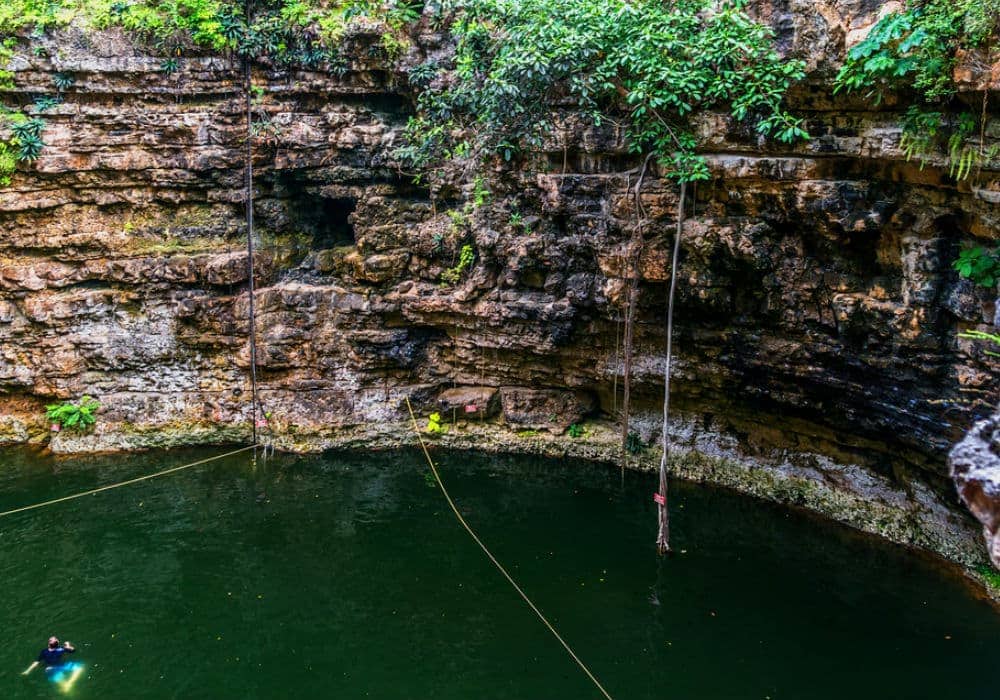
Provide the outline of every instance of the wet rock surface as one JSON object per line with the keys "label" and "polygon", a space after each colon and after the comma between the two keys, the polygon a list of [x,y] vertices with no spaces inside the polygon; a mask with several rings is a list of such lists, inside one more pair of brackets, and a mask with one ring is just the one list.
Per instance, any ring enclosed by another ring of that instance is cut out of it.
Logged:
{"label": "wet rock surface", "polygon": [[994,415],[990,419],[977,423],[965,438],[950,453],[949,462],[961,499],[981,523],[991,560],[996,567],[1000,568],[1000,415]]}
{"label": "wet rock surface", "polygon": [[[405,396],[421,413],[476,405],[474,417],[520,430],[564,431],[571,423],[621,412],[623,315],[636,239],[631,169],[637,165],[613,130],[575,127],[553,136],[543,172],[505,174],[495,183],[490,201],[466,216],[460,192],[432,194],[392,168],[391,152],[410,111],[404,67],[392,65],[365,48],[378,38],[360,36],[346,73],[258,71],[253,80],[267,88],[257,110],[274,127],[255,143],[257,371],[268,439],[294,449],[316,449],[406,419]],[[683,424],[700,426],[692,449],[709,456],[722,449],[770,472],[808,474],[835,486],[847,471],[890,483],[926,512],[962,519],[944,457],[972,422],[990,412],[997,396],[996,360],[959,332],[994,328],[997,295],[960,280],[950,266],[964,243],[992,244],[998,235],[997,168],[973,182],[953,182],[945,168],[908,163],[898,141],[904,104],[832,96],[829,81],[846,47],[888,4],[876,1],[762,2],[755,9],[777,29],[781,48],[808,57],[811,77],[789,97],[813,138],[795,146],[762,143],[721,115],[707,116],[702,127],[713,180],[698,185],[684,230],[676,323],[674,405]],[[159,57],[141,56],[118,34],[82,38],[72,29],[56,39],[73,50],[19,58],[15,91],[23,97],[50,92],[56,71],[76,77],[63,102],[46,114],[44,153],[0,194],[0,441],[46,441],[43,404],[90,393],[104,406],[93,435],[60,434],[51,444],[57,450],[118,449],[243,439],[249,434],[249,297],[243,219],[243,109],[238,65],[224,58],[183,58],[174,76],[163,75]],[[662,394],[665,300],[677,191],[652,172],[640,196],[649,220],[643,228],[632,393],[638,433],[651,440]],[[453,285],[442,284],[442,272],[457,265],[464,244],[473,247],[475,260]],[[435,52],[435,37],[418,36],[409,63]]]}

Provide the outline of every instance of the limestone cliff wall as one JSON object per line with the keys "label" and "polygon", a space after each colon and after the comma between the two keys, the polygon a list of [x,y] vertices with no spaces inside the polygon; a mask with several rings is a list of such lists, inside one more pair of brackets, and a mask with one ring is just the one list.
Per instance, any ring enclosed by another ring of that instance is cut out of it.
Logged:
{"label": "limestone cliff wall", "polygon": [[[1000,191],[995,171],[958,184],[943,169],[907,162],[899,147],[901,104],[831,96],[830,79],[848,42],[858,39],[886,4],[872,0],[759,1],[757,12],[777,28],[782,49],[809,57],[811,76],[790,99],[814,138],[793,148],[764,143],[718,116],[702,125],[714,179],[696,188],[694,213],[686,224],[677,318],[676,439],[704,454],[719,451],[745,464],[892,501],[913,515],[970,531],[946,480],[946,449],[996,398],[995,364],[980,346],[956,337],[961,330],[994,328],[997,296],[958,279],[950,266],[964,242],[997,238]],[[404,419],[403,395],[416,398],[420,407],[477,405],[476,417],[518,428],[559,430],[584,415],[611,416],[621,406],[623,276],[635,219],[626,172],[636,165],[614,132],[575,129],[571,114],[552,139],[543,174],[499,174],[493,200],[456,225],[462,192],[430,193],[393,169],[389,155],[410,110],[404,72],[370,50],[374,36],[351,36],[353,61],[343,75],[258,70],[254,79],[265,91],[254,111],[268,125],[255,138],[259,376],[269,439],[296,448],[319,448]],[[0,192],[0,430],[5,441],[48,441],[41,407],[54,399],[96,394],[104,406],[96,431],[87,437],[54,436],[53,449],[97,449],[240,439],[248,434],[247,263],[242,230],[244,129],[238,67],[226,58],[186,58],[172,76],[121,36],[69,30],[53,38],[49,57],[19,56],[15,100],[52,92],[56,72],[75,77],[64,103],[47,113],[44,154]],[[662,388],[667,252],[677,193],[655,176],[645,180],[641,202],[653,221],[645,231],[634,384],[640,432],[651,436]],[[475,247],[476,263],[459,285],[441,286],[440,272],[454,265],[463,243]],[[440,49],[440,39],[429,32],[417,36],[411,62]],[[969,100],[982,98],[977,76],[969,74]],[[846,478],[846,464],[865,476]]]}

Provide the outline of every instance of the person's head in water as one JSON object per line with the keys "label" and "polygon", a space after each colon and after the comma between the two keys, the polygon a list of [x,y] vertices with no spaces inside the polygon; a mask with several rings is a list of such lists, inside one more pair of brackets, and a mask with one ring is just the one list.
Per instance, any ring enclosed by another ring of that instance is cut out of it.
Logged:
{"label": "person's head in water", "polygon": [[48,641],[48,649],[56,649],[59,645],[59,639],[55,636],[51,636]]}

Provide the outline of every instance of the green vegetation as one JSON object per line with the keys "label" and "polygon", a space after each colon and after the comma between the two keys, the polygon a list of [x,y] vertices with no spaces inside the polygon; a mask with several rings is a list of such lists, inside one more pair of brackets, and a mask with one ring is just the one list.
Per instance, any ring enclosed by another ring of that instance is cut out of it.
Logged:
{"label": "green vegetation", "polygon": [[630,431],[627,436],[625,444],[625,448],[631,455],[640,454],[645,448],[645,447],[639,434],[634,431]]}
{"label": "green vegetation", "polygon": [[11,176],[16,169],[18,161],[17,156],[17,152],[13,144],[9,141],[4,141],[0,140],[0,186],[6,186],[10,184],[11,180]]}
{"label": "green vegetation", "polygon": [[439,435],[445,433],[445,428],[442,424],[442,418],[439,412],[430,413],[425,431],[426,432],[431,435]]}
{"label": "green vegetation", "polygon": [[1000,249],[995,248],[991,250],[979,246],[971,248],[967,248],[961,251],[957,260],[953,263],[953,267],[959,274],[963,278],[971,280],[976,285],[989,288],[995,288],[1000,277]]}
{"label": "green vegetation", "polygon": [[981,575],[992,589],[1000,591],[1000,572],[993,568],[987,565],[981,565],[976,568],[977,573]]}
{"label": "green vegetation", "polygon": [[573,423],[569,427],[567,433],[571,438],[578,438],[585,437],[587,433],[586,427],[582,424]]}
{"label": "green vegetation", "polygon": [[456,232],[468,227],[469,223],[469,216],[472,210],[466,211],[470,208],[468,206],[462,210],[450,210],[445,213],[449,217],[451,224],[451,228]]}
{"label": "green vegetation", "polygon": [[667,4],[658,0],[454,0],[443,15],[458,43],[454,55],[445,63],[423,66],[411,73],[411,82],[419,88],[418,113],[407,126],[408,143],[396,153],[406,165],[417,170],[443,174],[443,167],[452,161],[513,161],[539,149],[561,120],[552,107],[570,100],[594,126],[608,122],[623,128],[630,151],[655,157],[664,174],[681,182],[708,178],[707,162],[695,153],[698,143],[691,117],[706,110],[726,109],[736,121],[753,122],[760,134],[788,142],[807,136],[800,123],[783,109],[782,99],[789,86],[804,74],[801,61],[781,59],[774,49],[771,29],[752,20],[744,11],[745,0],[679,0]]}
{"label": "green vegetation", "polygon": [[490,201],[491,193],[486,183],[485,178],[478,176],[473,180],[473,196],[472,203],[473,207],[477,209],[485,205]]}
{"label": "green vegetation", "polygon": [[984,163],[998,156],[998,147],[987,147],[985,141],[988,114],[985,94],[982,108],[974,111],[957,101],[953,73],[962,53],[988,48],[1000,29],[1000,0],[910,0],[904,9],[888,14],[872,28],[865,40],[851,49],[836,81],[836,90],[864,90],[866,95],[880,101],[887,91],[914,91],[919,101],[909,108],[903,120],[902,147],[908,158],[918,158],[924,165],[937,153],[945,153],[952,177],[966,179]]}
{"label": "green vegetation", "polygon": [[44,145],[41,135],[45,125],[45,121],[37,117],[32,118],[20,111],[12,110],[0,105],[0,131],[6,131],[8,135],[7,139],[0,138],[0,186],[10,185],[12,175],[19,162],[32,162],[38,158]]}
{"label": "green vegetation", "polygon": [[19,121],[11,126],[11,131],[14,137],[12,142],[18,146],[18,160],[32,162],[37,159],[44,145],[41,140],[41,133],[46,123],[38,118],[28,118]]}
{"label": "green vegetation", "polygon": [[74,22],[94,28],[121,27],[168,58],[185,56],[197,52],[231,52],[248,57],[268,57],[280,64],[315,66],[336,56],[338,42],[350,27],[363,22],[376,23],[393,36],[394,45],[406,47],[406,39],[400,34],[405,25],[419,17],[416,5],[405,1],[351,0],[329,2],[324,0],[258,0],[251,4],[251,18],[247,20],[244,3],[239,0],[34,0],[7,0],[0,12],[0,32],[8,61],[19,40],[37,38],[49,30]]}
{"label": "green vegetation", "polygon": [[473,247],[467,244],[462,246],[458,263],[454,266],[441,273],[441,281],[443,285],[452,286],[459,282],[464,272],[471,267],[475,259],[475,253]]}
{"label": "green vegetation", "polygon": [[[988,332],[976,330],[963,332],[958,334],[958,338],[973,340],[986,341],[996,346],[1000,347],[1000,335],[994,334]],[[1000,357],[1000,352],[985,350],[985,354],[992,357]]]}
{"label": "green vegetation", "polygon": [[139,0],[132,2],[117,0],[77,0],[97,27],[120,26],[146,42],[168,57],[181,57],[200,50],[214,53],[229,52],[248,58],[268,58],[279,65],[313,67],[325,64],[333,66],[340,63],[339,42],[352,25],[368,22],[378,23],[389,38],[383,42],[384,49],[398,51],[407,47],[407,41],[400,31],[406,23],[420,16],[409,2],[365,0],[328,1],[320,0],[258,0],[251,4],[249,19],[243,2],[236,0]]}
{"label": "green vegetation", "polygon": [[[0,92],[13,90],[15,74],[8,67],[19,49],[36,57],[46,57],[49,51],[40,42],[48,31],[74,23],[84,28],[120,27],[163,57],[160,69],[169,76],[181,71],[183,57],[208,53],[234,55],[249,59],[266,59],[279,66],[341,69],[345,62],[339,51],[341,38],[354,24],[375,23],[383,33],[383,51],[397,57],[409,44],[403,27],[420,16],[416,5],[404,0],[255,0],[248,19],[242,0],[6,0],[0,7]],[[0,186],[8,185],[18,163],[34,161],[42,152],[41,132],[45,124],[37,117],[30,119],[22,110],[0,105]],[[77,80],[73,73],[59,72],[53,78],[58,98],[41,97],[35,102],[38,113],[56,105]]]}
{"label": "green vegetation", "polygon": [[72,74],[60,72],[55,74],[53,77],[53,82],[60,94],[71,88],[75,84],[76,80]]}
{"label": "green vegetation", "polygon": [[79,432],[87,432],[96,422],[95,414],[100,407],[100,403],[85,394],[79,402],[66,401],[56,404],[46,405],[46,418],[54,425]]}
{"label": "green vegetation", "polygon": [[63,102],[61,96],[52,97],[50,96],[41,96],[34,99],[34,107],[37,113],[42,113],[57,106]]}

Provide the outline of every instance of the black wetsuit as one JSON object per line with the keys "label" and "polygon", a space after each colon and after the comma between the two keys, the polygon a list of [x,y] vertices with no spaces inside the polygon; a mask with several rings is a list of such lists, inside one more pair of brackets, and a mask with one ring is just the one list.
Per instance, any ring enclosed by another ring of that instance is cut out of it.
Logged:
{"label": "black wetsuit", "polygon": [[40,664],[44,664],[48,668],[55,668],[61,666],[66,663],[63,658],[64,655],[76,651],[62,646],[52,648],[46,648],[41,651],[37,659]]}

